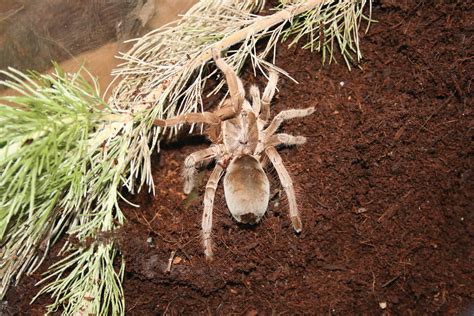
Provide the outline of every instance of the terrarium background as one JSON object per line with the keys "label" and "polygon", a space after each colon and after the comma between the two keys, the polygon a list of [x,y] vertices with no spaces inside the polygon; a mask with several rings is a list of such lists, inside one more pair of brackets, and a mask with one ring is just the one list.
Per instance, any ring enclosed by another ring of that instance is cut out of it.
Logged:
{"label": "terrarium background", "polygon": [[114,57],[120,51],[124,51],[129,47],[124,41],[138,36],[174,20],[194,4],[197,0],[83,0],[79,1],[63,0],[42,0],[38,1],[20,0],[1,0],[0,5],[0,69],[4,69],[9,66],[22,70],[34,69],[40,71],[44,71],[51,68],[51,61],[61,62],[61,66],[66,70],[71,71],[77,70],[83,63],[93,74],[98,75],[101,85],[104,89],[111,80],[110,72],[119,64],[119,60]]}

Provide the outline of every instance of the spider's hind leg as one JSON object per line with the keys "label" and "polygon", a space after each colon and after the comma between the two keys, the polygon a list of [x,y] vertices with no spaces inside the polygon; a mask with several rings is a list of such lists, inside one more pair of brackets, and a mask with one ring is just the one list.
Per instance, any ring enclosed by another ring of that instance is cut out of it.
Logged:
{"label": "spider's hind leg", "polygon": [[202,235],[203,239],[204,251],[206,259],[211,259],[213,254],[212,249],[212,241],[211,234],[212,230],[213,208],[215,193],[220,179],[223,173],[223,168],[220,164],[216,164],[216,165],[207,183],[205,191],[204,200],[204,209],[202,217]]}
{"label": "spider's hind leg", "polygon": [[290,218],[294,229],[297,233],[301,232],[302,228],[302,224],[300,216],[298,211],[295,194],[293,183],[288,172],[284,166],[281,157],[278,153],[274,147],[269,147],[264,151],[268,157],[277,171],[280,181],[286,193],[288,199],[289,207]]}

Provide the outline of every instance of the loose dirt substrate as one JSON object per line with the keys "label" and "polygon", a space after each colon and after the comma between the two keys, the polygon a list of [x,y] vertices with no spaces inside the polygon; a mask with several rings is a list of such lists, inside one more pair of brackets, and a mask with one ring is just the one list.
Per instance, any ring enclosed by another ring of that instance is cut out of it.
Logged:
{"label": "loose dirt substrate", "polygon": [[[281,129],[285,132],[308,137],[308,144],[279,151],[296,185],[298,202],[304,225],[301,235],[294,234],[289,220],[284,194],[274,173],[270,171],[273,197],[264,220],[255,227],[241,227],[234,222],[227,210],[221,185],[217,191],[213,235],[215,243],[215,258],[211,263],[205,262],[200,239],[203,188],[210,170],[200,173],[199,189],[188,198],[182,192],[181,166],[186,155],[209,145],[201,136],[190,136],[177,143],[166,146],[154,163],[155,197],[142,193],[133,198],[142,208],[124,208],[129,221],[119,238],[127,264],[124,284],[128,315],[189,314],[245,314],[249,315],[290,314],[452,314],[465,313],[474,301],[473,249],[473,154],[472,33],[473,10],[467,2],[445,1],[386,1],[375,3],[373,16],[379,21],[361,41],[365,57],[360,69],[356,68],[349,72],[343,63],[322,66],[319,55],[299,48],[280,45],[276,63],[291,74],[300,84],[281,77],[278,93],[273,103],[273,113],[290,108],[316,107],[316,112],[310,117],[289,122]],[[17,313],[40,313],[48,298],[43,298],[32,307],[27,304],[37,290],[32,284],[40,278],[39,272],[8,292],[9,306]],[[250,73],[246,73],[247,84],[254,80]],[[170,257],[173,261],[170,272],[166,272]],[[258,80],[262,88],[266,80]]]}

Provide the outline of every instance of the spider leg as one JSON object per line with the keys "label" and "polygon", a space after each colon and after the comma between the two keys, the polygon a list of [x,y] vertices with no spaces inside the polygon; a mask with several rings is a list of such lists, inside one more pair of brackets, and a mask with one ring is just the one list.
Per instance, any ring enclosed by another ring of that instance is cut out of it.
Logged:
{"label": "spider leg", "polygon": [[269,137],[269,136],[274,134],[280,126],[281,125],[283,121],[295,118],[299,118],[307,116],[311,114],[315,111],[315,107],[308,107],[310,108],[302,109],[293,109],[282,111],[275,116],[272,121],[264,131],[264,133],[265,137]]}
{"label": "spider leg", "polygon": [[183,190],[185,194],[189,194],[193,189],[195,184],[196,164],[205,160],[209,159],[214,158],[220,154],[220,150],[218,146],[212,146],[206,149],[194,152],[187,156],[184,162],[183,177],[184,175],[184,188]]}
{"label": "spider leg", "polygon": [[211,237],[213,212],[213,208],[215,193],[220,179],[223,173],[223,168],[220,164],[216,164],[216,165],[207,183],[205,191],[204,200],[204,209],[202,219],[202,233],[204,249],[204,252],[207,259],[211,259],[212,255],[212,241]]}
{"label": "spider leg", "polygon": [[278,74],[275,70],[270,70],[269,75],[269,80],[266,87],[265,88],[261,101],[261,113],[260,117],[263,121],[267,121],[270,117],[270,103],[274,96],[278,79]]}
{"label": "spider leg", "polygon": [[249,91],[252,98],[252,107],[253,111],[257,117],[260,113],[261,109],[261,101],[260,92],[257,86],[253,85],[252,84]]}
{"label": "spider leg", "polygon": [[265,152],[275,168],[278,174],[281,183],[284,189],[288,199],[289,205],[289,209],[290,217],[293,227],[296,232],[301,232],[302,228],[302,224],[298,210],[296,200],[293,184],[288,172],[284,166],[281,157],[278,153],[274,147],[267,147]]}
{"label": "spider leg", "polygon": [[264,148],[270,147],[274,147],[280,145],[285,145],[289,146],[294,145],[300,145],[306,143],[306,137],[302,136],[295,136],[284,133],[280,133],[272,135],[269,138],[265,139],[264,144]]}
{"label": "spider leg", "polygon": [[213,125],[219,124],[221,121],[218,116],[211,112],[204,112],[200,113],[190,113],[179,115],[169,119],[164,120],[162,119],[155,119],[153,124],[157,126],[163,127],[167,127],[187,123],[205,123]]}
{"label": "spider leg", "polygon": [[235,114],[240,112],[245,95],[245,91],[242,82],[230,65],[225,62],[223,58],[221,58],[220,53],[216,49],[212,49],[213,58],[218,68],[222,71],[225,76],[229,91],[234,113]]}

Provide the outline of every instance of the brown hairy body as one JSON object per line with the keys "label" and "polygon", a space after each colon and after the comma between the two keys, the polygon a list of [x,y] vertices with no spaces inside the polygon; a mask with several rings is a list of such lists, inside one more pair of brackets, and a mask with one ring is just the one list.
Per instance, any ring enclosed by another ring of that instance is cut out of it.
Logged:
{"label": "brown hairy body", "polygon": [[267,208],[270,194],[270,185],[267,177],[260,163],[254,157],[247,155],[234,158],[227,169],[224,179],[224,189],[226,202],[229,209],[234,218],[239,222],[246,224],[254,224],[258,222],[264,214]]}

